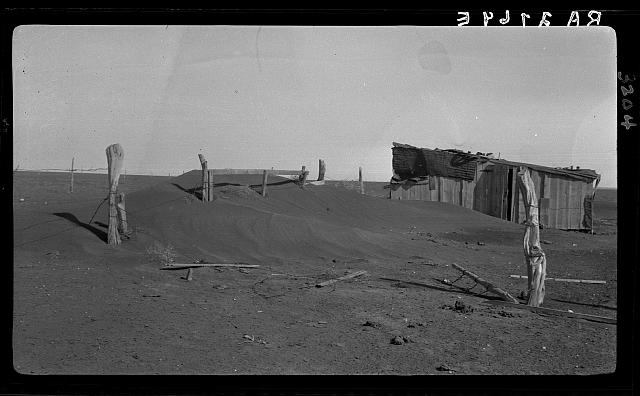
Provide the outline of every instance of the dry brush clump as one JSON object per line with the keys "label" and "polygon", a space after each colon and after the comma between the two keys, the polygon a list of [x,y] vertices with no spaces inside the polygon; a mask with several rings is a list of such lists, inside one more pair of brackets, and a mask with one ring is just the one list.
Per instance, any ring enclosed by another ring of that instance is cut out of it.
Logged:
{"label": "dry brush clump", "polygon": [[146,252],[148,256],[149,261],[165,265],[169,265],[175,262],[177,255],[174,248],[170,243],[165,246],[158,242],[156,240],[153,245],[146,248]]}

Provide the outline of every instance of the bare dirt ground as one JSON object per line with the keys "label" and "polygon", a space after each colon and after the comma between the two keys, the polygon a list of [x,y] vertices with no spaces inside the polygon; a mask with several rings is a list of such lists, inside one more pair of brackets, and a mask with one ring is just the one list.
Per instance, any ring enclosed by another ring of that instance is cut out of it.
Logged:
{"label": "bare dirt ground", "polygon": [[[457,263],[517,296],[525,288],[526,280],[510,278],[511,274],[526,275],[522,251],[523,227],[459,207],[434,202],[394,201],[384,199],[382,184],[371,184],[367,197],[338,185],[310,186],[303,189],[279,179],[269,186],[267,199],[258,196],[260,180],[240,176],[216,179],[216,200],[205,204],[197,199],[198,171],[175,178],[157,178],[128,175],[119,188],[127,193],[127,214],[134,233],[118,247],[106,245],[107,208],[103,205],[88,223],[107,192],[107,176],[77,174],[75,193],[69,194],[67,174],[18,172],[14,174],[14,291],[13,360],[16,371],[27,374],[607,374],[616,369],[616,325],[530,312],[488,304],[490,294],[470,294],[439,282],[443,279],[456,280],[459,274],[450,264]],[[606,280],[606,284],[581,284],[547,281],[546,307],[615,318],[617,281],[616,216],[615,191],[599,190],[595,203],[596,234],[543,229],[549,277]],[[219,263],[241,262],[261,265],[251,269],[196,268],[192,282],[183,279],[187,271],[160,271],[167,259],[189,264],[197,260]],[[357,270],[367,270],[365,275],[318,289],[314,284]],[[470,287],[474,284],[461,278],[455,285]],[[476,286],[470,292],[483,293],[483,287]]]}

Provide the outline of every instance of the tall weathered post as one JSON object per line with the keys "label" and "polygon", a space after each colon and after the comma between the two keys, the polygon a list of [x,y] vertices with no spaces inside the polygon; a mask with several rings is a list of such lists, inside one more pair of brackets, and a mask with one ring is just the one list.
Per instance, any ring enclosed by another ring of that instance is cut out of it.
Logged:
{"label": "tall weathered post", "polygon": [[324,160],[320,159],[319,160],[319,170],[318,177],[317,181],[323,181],[325,176],[325,164]]}
{"label": "tall weathered post", "polygon": [[364,194],[364,185],[362,171],[362,167],[359,167],[359,182],[360,194]]}
{"label": "tall weathered post", "polygon": [[268,171],[265,169],[264,171],[263,169],[262,187],[262,192],[261,194],[264,198],[266,195],[266,191],[268,175]]}
{"label": "tall weathered post", "polygon": [[535,186],[528,170],[525,166],[520,166],[517,175],[518,184],[523,198],[526,214],[525,230],[523,243],[524,255],[527,266],[528,286],[528,305],[538,307],[543,303],[545,292],[546,262],[546,256],[540,245],[539,224],[539,216],[538,203],[535,190]]}
{"label": "tall weathered post", "polygon": [[198,154],[202,169],[202,185],[201,200],[204,202],[208,201],[208,190],[209,184],[207,178],[208,180],[208,169],[207,162],[203,154]]}
{"label": "tall weathered post", "polygon": [[74,185],[74,157],[72,157],[72,160],[70,172],[70,193],[73,193]]}
{"label": "tall weathered post", "polygon": [[123,163],[124,156],[124,152],[120,144],[116,143],[107,147],[106,151],[108,166],[109,192],[109,212],[108,233],[107,244],[120,244],[121,242],[120,236],[118,230],[118,211],[116,205],[116,197],[119,178]]}

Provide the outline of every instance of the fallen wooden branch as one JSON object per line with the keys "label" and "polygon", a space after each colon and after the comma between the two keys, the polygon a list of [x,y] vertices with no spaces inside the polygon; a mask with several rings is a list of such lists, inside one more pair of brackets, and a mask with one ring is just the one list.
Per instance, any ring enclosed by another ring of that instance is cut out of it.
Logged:
{"label": "fallen wooden branch", "polygon": [[463,292],[465,292],[469,294],[475,294],[481,296],[480,294],[473,292],[469,289],[455,284],[449,280],[447,279],[441,279],[443,280],[435,279],[437,280],[443,284],[444,284],[450,287],[453,287]]}
{"label": "fallen wooden branch", "polygon": [[338,278],[329,280],[316,284],[315,286],[319,288],[322,287],[335,283],[339,281],[350,279],[363,275],[367,273],[367,271],[363,270],[359,271],[357,271]]}
{"label": "fallen wooden branch", "polygon": [[[606,284],[606,281],[600,280],[588,280],[578,279],[556,278],[552,278],[546,277],[545,280],[549,280],[565,282],[577,283],[596,284]],[[519,275],[510,275],[511,278],[529,279],[528,278],[527,276]]]}
{"label": "fallen wooden branch", "polygon": [[607,305],[594,304],[584,303],[578,302],[561,299],[553,298],[551,298],[551,300],[572,305],[576,305],[592,307],[605,309],[617,311],[617,306]]}
{"label": "fallen wooden branch", "polygon": [[489,291],[501,297],[506,301],[514,303],[519,304],[518,300],[505,291],[499,288],[475,274],[469,271],[454,263],[451,265],[456,269],[460,271],[465,275],[469,276],[475,281],[483,286]]}
{"label": "fallen wooden branch", "polygon": [[518,309],[531,311],[538,313],[555,315],[574,318],[578,318],[601,323],[617,324],[617,320],[613,318],[580,313],[571,312],[549,308],[537,307],[521,304],[513,304],[505,301],[489,300],[484,302],[486,304],[491,304],[505,306]]}
{"label": "fallen wooden branch", "polygon": [[[440,291],[449,292],[453,292],[449,289],[446,289],[442,287],[425,283],[415,281],[411,281],[393,278],[383,277],[378,278],[382,280],[397,282],[400,283],[428,288]],[[463,288],[455,285],[438,280],[442,283],[446,284],[448,286],[453,286],[460,289],[463,291],[473,295],[479,295]]]}
{"label": "fallen wooden branch", "polygon": [[159,269],[164,270],[175,270],[192,268],[205,267],[221,267],[244,268],[257,268],[261,265],[241,264],[223,264],[201,263],[195,263],[191,264],[171,264]]}

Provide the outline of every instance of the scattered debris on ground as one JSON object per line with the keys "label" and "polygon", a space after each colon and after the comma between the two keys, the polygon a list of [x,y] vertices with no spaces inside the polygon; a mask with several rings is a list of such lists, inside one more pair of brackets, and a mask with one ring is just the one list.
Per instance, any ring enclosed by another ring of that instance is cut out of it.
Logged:
{"label": "scattered debris on ground", "polygon": [[484,311],[488,314],[495,318],[518,318],[522,317],[522,315],[518,313],[511,312],[502,308],[492,307],[490,307]]}
{"label": "scattered debris on ground", "polygon": [[450,310],[460,313],[466,314],[467,313],[472,313],[474,309],[475,308],[461,300],[456,300],[453,306],[448,304],[445,304],[440,307],[441,309]]}
{"label": "scattered debris on ground", "polygon": [[431,259],[425,259],[421,257],[417,256],[413,256],[411,260],[407,261],[408,264],[417,264],[431,266],[435,267],[439,265]]}
{"label": "scattered debris on ground", "polygon": [[53,250],[53,251],[46,253],[45,255],[49,256],[50,259],[55,259],[59,258],[60,254],[61,253],[57,250]]}
{"label": "scattered debris on ground", "polygon": [[414,342],[413,340],[406,336],[402,336],[398,335],[399,336],[395,336],[391,339],[390,343],[394,345],[402,345],[406,343]]}
{"label": "scattered debris on ground", "polygon": [[328,280],[323,282],[321,282],[315,285],[318,289],[325,286],[330,285],[339,281],[351,279],[357,277],[358,277],[367,273],[367,271],[361,270],[360,271],[356,271],[335,279]]}
{"label": "scattered debris on ground", "polygon": [[441,364],[440,366],[436,367],[436,370],[441,371],[445,371],[451,373],[455,372],[456,370],[452,368],[446,364]]}
{"label": "scattered debris on ground", "polygon": [[257,338],[252,335],[245,334],[243,337],[244,339],[249,340],[244,342],[248,342],[257,343],[261,344],[266,345],[267,343],[268,342],[260,338]]}
{"label": "scattered debris on ground", "polygon": [[381,324],[379,323],[367,320],[362,326],[376,328],[380,328],[381,326]]}

